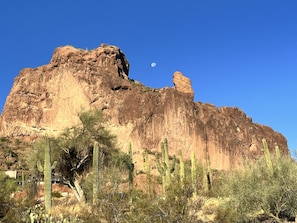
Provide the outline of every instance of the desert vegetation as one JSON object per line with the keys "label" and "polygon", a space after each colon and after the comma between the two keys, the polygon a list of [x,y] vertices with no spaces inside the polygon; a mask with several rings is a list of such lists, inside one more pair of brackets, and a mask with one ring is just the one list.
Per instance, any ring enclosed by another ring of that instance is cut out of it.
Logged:
{"label": "desert vegetation", "polygon": [[[144,168],[140,171],[134,168],[133,153],[133,142],[127,142],[127,153],[116,147],[116,137],[104,128],[104,118],[100,110],[93,110],[79,114],[80,124],[66,129],[60,136],[53,138],[46,136],[34,142],[23,157],[21,164],[15,165],[22,174],[15,180],[0,172],[0,222],[138,222],[218,222],[222,223],[237,222],[285,222],[294,221],[297,213],[297,163],[286,155],[281,154],[277,145],[273,148],[269,148],[263,138],[263,155],[255,160],[249,160],[239,169],[227,171],[219,171],[211,170],[209,154],[203,163],[197,162],[194,151],[192,151],[190,160],[184,160],[181,149],[177,157],[169,153],[170,142],[165,138],[160,143],[160,153],[154,154],[147,150],[143,149]],[[15,143],[11,143],[8,139],[2,138],[1,142],[5,147],[5,153],[17,155],[18,151]],[[68,188],[68,195],[63,195],[63,191],[54,189],[53,179],[58,178],[64,188]],[[39,194],[42,189],[44,194]]]}

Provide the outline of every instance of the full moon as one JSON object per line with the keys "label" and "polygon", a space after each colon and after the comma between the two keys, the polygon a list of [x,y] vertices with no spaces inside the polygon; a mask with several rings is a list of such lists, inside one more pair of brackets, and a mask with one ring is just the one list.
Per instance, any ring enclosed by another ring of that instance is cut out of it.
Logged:
{"label": "full moon", "polygon": [[153,68],[156,67],[157,64],[154,62],[152,63],[151,64],[152,69]]}

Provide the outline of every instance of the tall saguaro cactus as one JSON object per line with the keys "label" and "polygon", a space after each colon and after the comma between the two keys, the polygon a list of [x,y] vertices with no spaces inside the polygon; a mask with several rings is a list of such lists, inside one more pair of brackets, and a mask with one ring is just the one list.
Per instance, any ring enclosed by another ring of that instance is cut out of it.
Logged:
{"label": "tall saguaro cactus", "polygon": [[192,150],[191,153],[191,175],[192,183],[193,193],[193,197],[197,197],[197,174],[196,159],[194,150]]}
{"label": "tall saguaro cactus", "polygon": [[93,204],[95,204],[97,199],[97,195],[99,190],[99,147],[98,142],[96,142],[94,143],[93,154]]}
{"label": "tall saguaro cactus", "polygon": [[166,188],[170,185],[171,181],[171,173],[174,172],[176,160],[176,159],[175,155],[172,164],[170,164],[169,160],[168,147],[168,143],[166,138],[165,137],[164,142],[161,142],[161,148],[162,158],[162,162],[160,162],[159,156],[160,155],[156,154],[156,158],[157,166],[159,172],[162,176],[163,193],[164,192],[166,192]]}
{"label": "tall saguaro cactus", "polygon": [[129,157],[129,162],[128,166],[129,176],[128,175],[129,181],[129,190],[132,190],[133,189],[134,175],[134,166],[133,159],[132,146],[130,141],[129,144],[129,149],[128,153]]}
{"label": "tall saguaro cactus", "polygon": [[278,166],[280,161],[281,156],[279,146],[278,147],[277,143],[275,143],[275,151],[276,159],[278,163],[277,162]]}
{"label": "tall saguaro cactus", "polygon": [[144,166],[146,175],[147,187],[147,192],[149,195],[150,197],[151,195],[151,179],[150,168],[150,164],[148,155],[148,151],[146,149],[144,156]]}
{"label": "tall saguaro cactus", "polygon": [[[275,159],[272,159],[271,156],[266,139],[264,137],[262,140],[263,147],[265,158],[266,164],[270,174],[273,175],[274,171],[275,171],[280,168],[281,153],[279,147],[276,142],[275,145]],[[275,161],[275,165],[273,166],[272,160]],[[274,169],[275,168],[277,169]]]}
{"label": "tall saguaro cactus", "polygon": [[203,186],[205,191],[208,191],[212,189],[212,173],[210,160],[210,156],[208,150],[206,150],[206,165],[207,166],[203,165]]}
{"label": "tall saguaro cactus", "polygon": [[180,171],[180,180],[182,187],[184,187],[185,175],[185,168],[183,158],[182,150],[180,150],[179,153],[180,159],[179,157]]}
{"label": "tall saguaro cactus", "polygon": [[41,162],[37,162],[37,167],[40,172],[43,172],[44,176],[44,195],[45,205],[45,209],[47,213],[51,213],[52,203],[52,169],[54,169],[57,163],[56,160],[51,166],[51,153],[50,142],[48,138],[46,138],[47,145],[44,150],[44,163],[43,167],[40,163]]}
{"label": "tall saguaro cactus", "polygon": [[268,147],[268,145],[266,139],[263,138],[262,141],[264,153],[267,167],[271,175],[273,174],[273,169],[272,162],[270,154]]}

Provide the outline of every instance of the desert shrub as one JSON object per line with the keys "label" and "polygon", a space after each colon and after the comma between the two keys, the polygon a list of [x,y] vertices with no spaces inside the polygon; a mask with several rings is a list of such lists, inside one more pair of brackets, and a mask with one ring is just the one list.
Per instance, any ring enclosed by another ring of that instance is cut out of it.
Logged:
{"label": "desert shrub", "polygon": [[17,184],[16,180],[9,178],[5,173],[1,172],[0,173],[0,212],[0,216],[4,217],[5,220],[7,213],[9,213],[10,210],[14,208],[14,205],[10,197],[11,193],[13,193],[17,188]]}
{"label": "desert shrub", "polygon": [[22,213],[22,218],[18,221],[10,221],[13,222],[22,222],[26,223],[39,222],[50,223],[54,222],[73,223],[79,223],[84,222],[76,216],[70,216],[66,217],[62,215],[56,216],[50,214],[46,214],[45,211],[44,207],[40,205],[36,205],[31,207],[30,207]]}
{"label": "desert shrub", "polygon": [[[194,200],[191,198],[192,194],[191,184],[187,182],[183,187],[180,184],[177,177],[173,177],[171,186],[167,189],[166,194],[157,194],[153,193],[149,194],[143,191],[135,189],[129,190],[123,183],[123,172],[118,169],[118,166],[111,166],[103,171],[103,180],[102,185],[97,196],[97,202],[92,206],[92,210],[90,215],[83,214],[79,217],[85,222],[129,222],[133,223],[144,222],[159,222],[163,223],[180,222],[198,222],[196,218],[196,214],[201,208],[203,204],[200,199]],[[91,189],[91,177],[85,177],[87,182],[83,185],[85,192],[89,190],[89,195],[92,196]]]}
{"label": "desert shrub", "polygon": [[[128,183],[128,175],[127,171],[128,171],[131,165],[133,165],[130,156],[123,152],[119,151],[114,151],[110,155],[110,160],[100,167],[99,174],[99,189],[104,191],[107,187],[111,190],[118,191],[121,184],[122,186],[124,183]],[[93,201],[93,172],[88,172],[82,175],[82,188],[84,192],[86,200],[89,202]]]}
{"label": "desert shrub", "polygon": [[52,193],[52,197],[59,198],[63,197],[61,193],[57,191],[53,191]]}
{"label": "desert shrub", "polygon": [[130,166],[133,165],[131,158],[129,155],[123,152],[119,151],[112,153],[112,160],[111,164],[120,170],[126,171],[133,168],[133,167]]}
{"label": "desert shrub", "polygon": [[[92,210],[90,214],[81,213],[80,218],[85,222],[102,222],[100,221],[107,222],[122,222],[123,214],[129,209],[130,203],[130,197],[126,191],[119,189],[121,182],[120,173],[116,168],[110,167],[103,172],[104,176],[103,177],[104,180],[99,184],[101,185],[97,196],[96,202],[92,206]],[[87,181],[82,185],[83,187],[88,201],[93,201],[92,184],[92,178],[90,175],[84,179]]]}
{"label": "desert shrub", "polygon": [[203,204],[199,199],[193,200],[188,196],[192,194],[188,192],[189,187],[183,188],[181,186],[178,182],[173,180],[172,184],[167,190],[166,195],[161,196],[159,195],[150,196],[147,194],[140,191],[137,191],[132,194],[132,204],[129,211],[124,216],[125,221],[130,222],[136,223],[141,222],[156,222],[166,223],[179,222],[183,223],[194,222],[198,222],[196,218],[196,214],[201,208]]}
{"label": "desert shrub", "polygon": [[290,157],[282,156],[280,158],[272,157],[272,161],[273,171],[270,171],[264,158],[260,158],[254,163],[247,164],[243,169],[235,171],[228,176],[221,188],[221,196],[227,197],[228,201],[226,202],[218,208],[217,219],[220,222],[255,222],[259,219],[273,219],[278,222],[283,218],[293,219],[297,212],[297,174],[297,165]]}

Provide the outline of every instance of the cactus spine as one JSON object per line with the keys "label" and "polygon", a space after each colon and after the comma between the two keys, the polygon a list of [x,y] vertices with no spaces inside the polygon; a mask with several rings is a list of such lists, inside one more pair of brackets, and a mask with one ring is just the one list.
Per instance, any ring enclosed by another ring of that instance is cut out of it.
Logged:
{"label": "cactus spine", "polygon": [[162,158],[162,162],[160,162],[159,156],[160,155],[156,154],[156,158],[157,166],[159,172],[162,176],[163,193],[164,192],[166,192],[166,188],[170,185],[171,181],[171,173],[174,171],[175,167],[176,160],[175,155],[172,164],[170,164],[169,160],[168,147],[168,143],[166,138],[165,137],[164,142],[161,142],[161,148]]}
{"label": "cactus spine", "polygon": [[94,143],[93,154],[93,176],[94,174],[93,183],[93,204],[95,204],[97,199],[97,195],[99,190],[99,146],[98,142],[96,142]]}
{"label": "cactus spine", "polygon": [[193,193],[193,197],[197,197],[197,171],[196,162],[195,153],[193,149],[191,152],[191,175],[192,183]]}
{"label": "cactus spine", "polygon": [[37,162],[37,164],[38,170],[44,174],[44,193],[45,205],[45,209],[47,213],[51,213],[52,201],[52,178],[51,180],[52,174],[52,169],[54,169],[57,163],[56,160],[51,166],[51,157],[50,152],[51,154],[50,142],[48,138],[46,138],[47,145],[44,150],[44,166],[41,165],[40,162]]}

